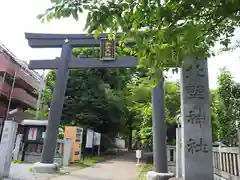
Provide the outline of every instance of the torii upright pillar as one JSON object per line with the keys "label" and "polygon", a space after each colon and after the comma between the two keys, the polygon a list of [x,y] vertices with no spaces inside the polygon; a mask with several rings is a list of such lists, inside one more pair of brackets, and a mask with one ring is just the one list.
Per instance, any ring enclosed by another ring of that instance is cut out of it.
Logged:
{"label": "torii upright pillar", "polygon": [[56,78],[56,82],[53,93],[52,98],[50,109],[49,117],[50,121],[49,121],[46,133],[46,136],[44,144],[48,144],[48,146],[44,146],[43,149],[42,154],[41,163],[52,163],[54,159],[55,148],[54,146],[50,146],[50,144],[54,144],[58,143],[56,138],[58,134],[58,128],[60,124],[61,120],[62,111],[64,102],[64,98],[67,85],[68,75],[68,67],[69,59],[71,58],[72,54],[72,50],[71,45],[67,42],[63,45],[62,49],[61,56],[58,69],[57,70]]}
{"label": "torii upright pillar", "polygon": [[56,82],[53,93],[52,98],[49,115],[49,120],[47,129],[46,133],[46,137],[44,140],[44,144],[40,163],[36,163],[33,168],[38,172],[48,172],[50,173],[54,171],[58,168],[57,164],[53,164],[54,160],[55,152],[57,141],[58,130],[61,120],[62,111],[64,102],[65,93],[67,85],[68,75],[68,67],[69,59],[71,59],[72,55],[72,50],[71,46],[68,42],[68,40],[66,40],[62,47],[62,50],[60,60],[58,63],[58,66],[56,76]]}

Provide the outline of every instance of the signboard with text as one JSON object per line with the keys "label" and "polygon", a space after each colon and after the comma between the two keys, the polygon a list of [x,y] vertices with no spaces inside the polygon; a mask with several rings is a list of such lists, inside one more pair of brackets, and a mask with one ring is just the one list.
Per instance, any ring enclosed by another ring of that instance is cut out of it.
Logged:
{"label": "signboard with text", "polygon": [[36,140],[37,138],[37,128],[29,128],[28,136],[28,140]]}
{"label": "signboard with text", "polygon": [[86,137],[87,135],[86,140],[86,146],[84,147],[88,148],[92,148],[93,146],[94,131],[91,129],[87,129],[87,132]]}
{"label": "signboard with text", "polygon": [[94,132],[94,145],[99,146],[100,146],[101,142],[101,133]]}

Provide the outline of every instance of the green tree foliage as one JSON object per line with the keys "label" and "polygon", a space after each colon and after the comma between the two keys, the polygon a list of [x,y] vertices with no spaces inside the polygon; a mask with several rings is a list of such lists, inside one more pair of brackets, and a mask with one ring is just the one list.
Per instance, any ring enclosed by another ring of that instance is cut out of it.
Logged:
{"label": "green tree foliage", "polygon": [[[91,127],[101,132],[110,133],[116,134],[120,129],[121,120],[124,118],[124,98],[122,89],[123,89],[130,78],[131,70],[129,69],[74,69],[69,71],[69,77],[65,99],[64,110],[63,108],[62,124],[80,125],[86,127]],[[44,91],[43,99],[46,104],[50,105],[53,90],[56,78],[56,71],[50,71],[46,78],[46,87]],[[73,52],[74,55],[80,57],[97,57],[98,49],[74,49]]]}
{"label": "green tree foliage", "polygon": [[219,101],[218,96],[218,91],[216,90],[212,90],[210,91],[211,95],[210,97],[211,103],[210,107],[211,109],[211,119],[212,125],[211,123],[212,127],[212,136],[213,142],[215,142],[219,140],[220,139],[219,132],[220,125],[218,121],[219,103],[218,105]]}
{"label": "green tree foliage", "polygon": [[105,32],[108,30],[112,33],[119,31],[125,33],[122,37],[122,46],[125,50],[129,49],[123,44],[129,40],[134,40],[136,45],[129,50],[140,59],[140,64],[146,67],[150,67],[151,71],[158,71],[160,68],[181,66],[184,58],[191,55],[197,55],[203,57],[208,57],[211,53],[210,48],[214,45],[216,41],[220,41],[224,46],[228,46],[230,39],[233,35],[235,29],[240,23],[240,16],[239,14],[240,0],[203,0],[199,1],[185,0],[166,0],[162,1],[156,0],[142,0],[138,1],[134,0],[108,0],[104,1],[100,0],[74,1],[68,0],[56,0],[52,7],[46,10],[44,14],[39,15],[39,18],[48,20],[64,18],[71,16],[77,20],[80,15],[84,10],[89,12],[86,21],[86,28],[90,34],[93,32],[97,35],[101,32]]}
{"label": "green tree foliage", "polygon": [[133,129],[133,127],[138,130],[135,136],[136,141],[142,140],[142,143],[146,143],[145,142],[150,140],[151,142],[152,134],[152,130],[151,123],[152,119],[151,106],[151,91],[152,87],[151,86],[151,81],[146,77],[142,77],[144,78],[137,78],[127,85],[128,97],[127,95],[128,102],[127,107],[131,114],[133,118],[131,119],[132,127],[129,133],[131,133]]}
{"label": "green tree foliage", "polygon": [[223,68],[219,77],[218,78],[218,90],[217,88],[218,97],[215,103],[216,104],[215,111],[218,123],[218,135],[219,139],[225,141],[225,143],[230,144],[231,144],[230,140],[235,138],[236,133],[236,129],[240,127],[236,127],[237,123],[239,124],[240,108],[240,84],[236,83],[233,79],[232,75],[231,74],[227,69]]}
{"label": "green tree foliage", "polygon": [[165,108],[166,118],[168,121],[167,123],[170,125],[176,124],[176,120],[175,118],[180,112],[180,89],[179,82],[166,82],[165,87]]}
{"label": "green tree foliage", "polygon": [[230,51],[231,52],[240,48],[240,40],[237,40],[236,43],[228,47],[222,48],[220,49],[219,53]]}
{"label": "green tree foliage", "polygon": [[46,110],[39,110],[37,114],[36,110],[28,109],[24,112],[27,114],[27,118],[29,119],[40,120],[47,120],[48,116],[48,111]]}
{"label": "green tree foliage", "polygon": [[[128,84],[127,88],[128,90],[128,110],[132,113],[134,122],[133,122],[135,129],[139,130],[138,136],[143,144],[147,144],[151,149],[152,143],[152,106],[151,102],[152,86],[151,87],[152,81],[147,77],[141,77],[143,78],[138,78]],[[170,82],[166,81],[165,84],[165,110],[167,123],[168,127],[176,125],[175,116],[179,113],[180,109],[180,94],[179,87],[178,83],[174,82]]]}

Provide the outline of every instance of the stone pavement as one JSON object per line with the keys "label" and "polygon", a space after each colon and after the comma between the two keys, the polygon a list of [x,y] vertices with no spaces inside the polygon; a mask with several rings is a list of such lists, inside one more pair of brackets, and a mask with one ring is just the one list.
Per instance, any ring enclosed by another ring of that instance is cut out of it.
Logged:
{"label": "stone pavement", "polygon": [[136,166],[136,162],[135,155],[131,154],[132,155],[127,155],[111,160],[96,164],[95,166],[75,171],[70,172],[69,174],[51,178],[51,180],[136,180],[140,171],[140,168]]}

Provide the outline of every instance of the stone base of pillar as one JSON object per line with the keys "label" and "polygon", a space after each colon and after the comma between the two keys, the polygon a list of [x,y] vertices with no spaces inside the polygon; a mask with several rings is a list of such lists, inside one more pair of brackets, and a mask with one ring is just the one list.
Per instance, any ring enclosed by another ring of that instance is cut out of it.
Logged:
{"label": "stone base of pillar", "polygon": [[149,171],[147,174],[147,180],[158,180],[162,177],[171,178],[175,176],[174,174],[170,172],[168,173],[158,173],[153,171]]}
{"label": "stone base of pillar", "polygon": [[38,173],[47,173],[51,174],[52,173],[56,173],[59,169],[59,165],[56,163],[50,164],[37,162],[37,164],[36,162],[33,166],[33,172]]}

